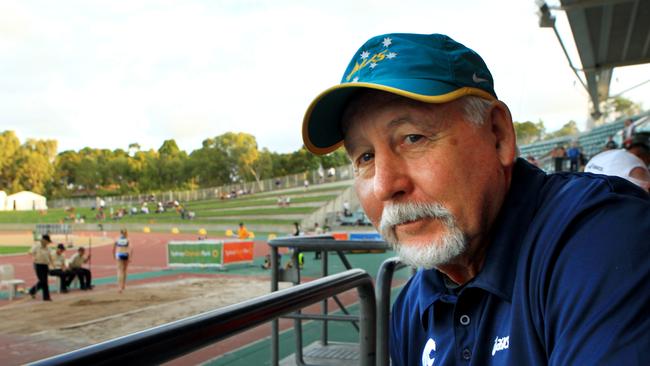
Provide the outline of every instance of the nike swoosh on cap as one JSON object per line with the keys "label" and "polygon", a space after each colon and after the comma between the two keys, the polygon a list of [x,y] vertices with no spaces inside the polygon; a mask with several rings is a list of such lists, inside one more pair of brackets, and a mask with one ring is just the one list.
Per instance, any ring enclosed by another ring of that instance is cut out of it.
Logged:
{"label": "nike swoosh on cap", "polygon": [[484,82],[488,82],[488,80],[483,78],[479,78],[476,74],[475,72],[472,76],[472,80],[476,83]]}

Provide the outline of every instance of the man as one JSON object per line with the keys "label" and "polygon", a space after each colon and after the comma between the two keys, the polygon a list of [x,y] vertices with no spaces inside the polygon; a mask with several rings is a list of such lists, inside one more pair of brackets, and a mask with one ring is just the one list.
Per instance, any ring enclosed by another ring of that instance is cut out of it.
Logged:
{"label": "man", "polygon": [[605,144],[604,150],[610,150],[617,149],[618,147],[617,143],[614,140],[614,135],[609,135],[607,140]]}
{"label": "man", "polygon": [[70,271],[66,262],[66,259],[63,253],[65,252],[65,244],[59,243],[55,252],[55,253],[52,257],[51,267],[49,271],[49,275],[56,276],[60,278],[60,293],[67,293],[68,291],[67,286],[69,282],[69,278],[73,275]]}
{"label": "man", "polygon": [[240,221],[238,230],[237,235],[239,239],[248,239],[250,235],[243,222],[241,222]]}
{"label": "man", "polygon": [[47,234],[43,234],[39,244],[33,246],[30,251],[30,254],[33,258],[34,268],[37,278],[37,283],[29,289],[29,293],[32,298],[35,298],[36,293],[40,288],[42,291],[43,301],[51,301],[50,292],[49,294],[48,276],[49,266],[52,260],[48,245],[52,242],[50,236]]}
{"label": "man", "polygon": [[570,161],[570,171],[573,172],[577,172],[579,168],[580,164],[580,159],[581,151],[576,140],[571,143],[571,147],[567,150],[566,154]]}
{"label": "man", "polygon": [[650,166],[650,132],[639,132],[634,134],[629,142],[625,146],[628,152],[636,156],[643,161],[646,166]]}
{"label": "man", "polygon": [[390,351],[393,365],[474,364],[527,365],[650,364],[650,322],[646,313],[650,297],[650,261],[648,257],[650,199],[644,192],[621,180],[600,176],[572,173],[548,175],[515,156],[515,134],[508,106],[497,99],[491,74],[478,54],[444,35],[389,34],[372,38],[356,52],[343,76],[342,83],[323,92],[309,105],[303,124],[303,139],[308,150],[324,155],[344,145],[355,169],[355,191],[368,217],[406,263],[420,268],[396,298],[391,318]]}
{"label": "man", "polygon": [[584,172],[621,177],[635,184],[650,193],[650,171],[647,166],[650,164],[650,133],[644,132],[636,134],[630,139],[626,149],[607,150],[593,157],[588,163]]}
{"label": "man", "polygon": [[93,287],[91,283],[92,276],[90,270],[83,267],[83,264],[88,263],[90,259],[91,255],[85,256],[85,247],[79,247],[77,252],[69,260],[69,267],[71,274],[69,277],[67,285],[69,286],[76,275],[79,278],[81,290],[91,290]]}

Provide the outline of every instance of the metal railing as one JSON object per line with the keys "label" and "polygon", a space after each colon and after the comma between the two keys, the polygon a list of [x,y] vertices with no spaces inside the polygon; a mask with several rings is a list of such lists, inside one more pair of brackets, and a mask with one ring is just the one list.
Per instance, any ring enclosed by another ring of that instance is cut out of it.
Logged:
{"label": "metal railing", "polygon": [[394,272],[403,268],[408,267],[400,261],[399,257],[394,257],[385,260],[381,265],[378,271],[375,288],[377,312],[377,325],[376,329],[377,335],[377,355],[376,353],[377,366],[387,366],[390,364],[389,357],[389,335],[390,299],[393,276]]}
{"label": "metal railing", "polygon": [[358,290],[361,308],[359,320],[360,334],[360,364],[366,366],[375,364],[376,319],[375,314],[376,307],[372,279],[366,272],[360,269],[353,269],[259,297],[237,304],[211,311],[108,341],[32,363],[32,365],[91,365],[128,364],[157,364],[171,360],[196,350],[310,305],[337,294],[354,288]]}
{"label": "metal railing", "polygon": [[[391,248],[389,244],[383,241],[366,241],[334,240],[333,236],[324,235],[308,237],[288,237],[271,240],[268,244],[271,248],[271,291],[278,291],[280,281],[290,281],[298,285],[301,280],[298,254],[302,252],[321,252],[322,270],[321,276],[328,276],[328,252],[335,252],[346,269],[350,270],[352,266],[345,255],[345,251],[366,250],[386,250]],[[327,321],[349,321],[356,327],[355,322],[359,317],[350,314],[335,294],[333,299],[344,314],[335,316],[329,314],[327,299],[323,298],[321,305],[321,314],[302,314],[298,313],[283,317],[293,318],[296,337],[295,358],[296,364],[301,366],[306,364],[303,355],[302,330],[302,320],[317,320],[323,322],[321,337],[321,344],[325,346],[328,342]],[[272,323],[271,342],[271,365],[279,365],[279,323],[276,318]],[[294,251],[291,259],[293,267],[290,271],[278,268],[279,262],[279,248],[290,248]],[[367,310],[362,307],[360,317],[365,317]],[[376,309],[372,309],[374,319]]]}

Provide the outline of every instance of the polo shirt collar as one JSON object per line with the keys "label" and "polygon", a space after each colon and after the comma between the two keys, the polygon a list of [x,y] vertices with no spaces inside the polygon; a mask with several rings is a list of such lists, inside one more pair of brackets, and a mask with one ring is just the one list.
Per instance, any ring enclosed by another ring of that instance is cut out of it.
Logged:
{"label": "polo shirt collar", "polygon": [[[523,159],[518,158],[513,168],[511,185],[494,226],[491,243],[487,251],[484,267],[474,279],[467,284],[466,288],[474,287],[481,288],[498,296],[504,300],[511,301],[516,269],[519,256],[520,248],[536,210],[539,193],[546,177],[545,173],[530,164]],[[434,270],[420,270],[416,276],[420,276],[418,295],[419,309],[421,321],[424,314],[433,303],[446,297],[455,297],[447,289],[444,283],[444,276],[440,271]]]}

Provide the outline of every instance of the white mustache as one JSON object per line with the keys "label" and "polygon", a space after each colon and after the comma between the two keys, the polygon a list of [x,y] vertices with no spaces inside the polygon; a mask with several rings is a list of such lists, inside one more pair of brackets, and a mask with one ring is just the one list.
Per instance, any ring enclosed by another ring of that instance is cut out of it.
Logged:
{"label": "white mustache", "polygon": [[405,223],[421,219],[430,218],[440,220],[448,227],[454,227],[454,218],[450,211],[438,203],[414,202],[408,202],[404,203],[389,203],[384,207],[379,225],[380,233],[386,240],[394,245],[398,242],[395,232],[395,226]]}

